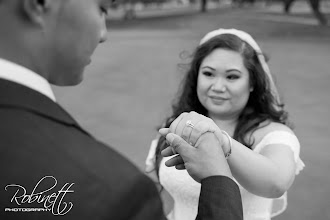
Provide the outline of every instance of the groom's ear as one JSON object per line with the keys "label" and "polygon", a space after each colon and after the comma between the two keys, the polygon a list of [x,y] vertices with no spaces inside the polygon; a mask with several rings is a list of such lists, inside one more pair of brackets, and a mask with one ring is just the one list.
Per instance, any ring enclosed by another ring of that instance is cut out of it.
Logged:
{"label": "groom's ear", "polygon": [[24,13],[28,20],[35,24],[42,26],[45,24],[45,18],[52,4],[52,1],[54,0],[19,0],[21,1],[23,13]]}

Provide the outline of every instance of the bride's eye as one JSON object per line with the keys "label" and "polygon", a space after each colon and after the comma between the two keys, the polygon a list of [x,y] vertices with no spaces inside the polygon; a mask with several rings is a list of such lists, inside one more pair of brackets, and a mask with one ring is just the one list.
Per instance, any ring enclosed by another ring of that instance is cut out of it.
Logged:
{"label": "bride's eye", "polygon": [[213,73],[209,72],[210,71],[208,71],[202,72],[203,75],[209,77],[213,76]]}
{"label": "bride's eye", "polygon": [[238,79],[240,77],[238,75],[230,74],[232,75],[228,75],[227,78],[227,79],[232,80]]}

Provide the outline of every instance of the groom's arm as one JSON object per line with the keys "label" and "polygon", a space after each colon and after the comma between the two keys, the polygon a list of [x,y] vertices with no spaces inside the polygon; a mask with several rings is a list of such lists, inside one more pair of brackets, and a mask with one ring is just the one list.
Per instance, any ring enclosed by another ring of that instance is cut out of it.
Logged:
{"label": "groom's arm", "polygon": [[198,214],[195,220],[243,220],[243,213],[242,208],[241,197],[239,189],[236,183],[231,179],[225,176],[212,176],[202,180],[201,184],[202,184],[200,197],[199,200]]}

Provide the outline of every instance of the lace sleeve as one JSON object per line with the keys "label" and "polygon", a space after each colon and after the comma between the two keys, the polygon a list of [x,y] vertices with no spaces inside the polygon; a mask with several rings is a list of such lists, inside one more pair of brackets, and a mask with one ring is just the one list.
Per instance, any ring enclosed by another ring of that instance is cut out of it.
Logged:
{"label": "lace sleeve", "polygon": [[306,166],[300,158],[300,144],[298,138],[293,134],[289,132],[285,131],[273,131],[269,133],[268,133],[254,149],[255,152],[259,153],[262,149],[268,145],[273,144],[282,144],[287,146],[293,151],[294,157],[296,164],[296,175]]}
{"label": "lace sleeve", "polygon": [[159,138],[155,138],[157,139],[152,140],[148,154],[148,155],[145,162],[146,167],[145,168],[145,172],[148,173],[149,173],[155,170],[156,164],[156,157],[155,155],[158,142]]}

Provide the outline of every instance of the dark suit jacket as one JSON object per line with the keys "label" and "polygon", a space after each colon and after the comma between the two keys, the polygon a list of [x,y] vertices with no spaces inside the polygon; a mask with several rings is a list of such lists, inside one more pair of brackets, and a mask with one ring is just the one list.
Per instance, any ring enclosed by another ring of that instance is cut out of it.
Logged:
{"label": "dark suit jacket", "polygon": [[[156,188],[151,180],[143,174],[125,158],[109,147],[99,142],[81,128],[73,118],[56,103],[40,93],[18,84],[0,79],[0,193],[1,219],[50,219],[56,217],[60,219],[91,219],[96,220],[100,219],[123,220],[130,219],[153,220],[164,219],[161,203]],[[201,211],[201,217],[219,215],[212,211],[215,207],[209,205],[219,200],[207,191],[201,202],[205,208]],[[206,184],[206,188],[210,187],[221,196],[217,188]],[[230,198],[240,204],[240,200],[235,194],[235,198]],[[40,209],[25,209],[17,212],[17,208],[36,208]],[[211,178],[211,183],[220,181],[216,178]],[[56,214],[68,212],[62,216],[56,216],[52,212]],[[46,207],[52,211],[41,210]],[[15,186],[7,186],[11,184],[18,184]]]}
{"label": "dark suit jacket", "polygon": [[196,220],[243,220],[243,213],[242,208],[241,197],[239,189],[235,182],[231,179],[227,177],[221,176],[213,176],[202,180],[201,193],[199,200],[198,214]]}

